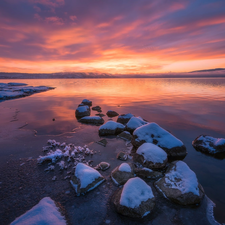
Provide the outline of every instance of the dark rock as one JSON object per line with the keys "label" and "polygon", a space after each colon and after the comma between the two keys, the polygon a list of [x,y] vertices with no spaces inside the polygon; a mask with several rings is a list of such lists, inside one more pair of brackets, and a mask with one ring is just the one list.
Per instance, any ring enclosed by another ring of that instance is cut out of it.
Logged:
{"label": "dark rock", "polygon": [[113,121],[109,121],[103,125],[99,128],[99,135],[101,136],[112,135],[116,135],[124,131],[125,126],[119,123]]}
{"label": "dark rock", "polygon": [[81,117],[83,118],[79,119],[79,123],[80,122],[88,124],[100,125],[104,123],[104,122],[103,118],[102,118],[98,116],[84,116],[86,117]]}
{"label": "dark rock", "polygon": [[119,152],[117,155],[117,159],[124,161],[126,161],[128,157],[124,152]]}
{"label": "dark rock", "polygon": [[110,110],[106,113],[108,117],[115,117],[119,115],[117,112]]}
{"label": "dark rock", "polygon": [[92,107],[92,110],[96,111],[100,111],[101,109],[101,107],[99,106],[94,106],[96,107]]}
{"label": "dark rock", "polygon": [[95,142],[105,147],[107,145],[107,141],[108,140],[104,139],[99,140],[101,141]]}
{"label": "dark rock", "polygon": [[110,164],[106,162],[102,162],[100,163],[96,166],[97,171],[98,170],[100,170],[104,171],[110,168]]}
{"label": "dark rock", "polygon": [[136,175],[136,176],[146,178],[153,179],[157,179],[164,176],[163,175],[162,173],[158,171],[154,171],[148,168],[136,168],[135,167],[134,172]]}
{"label": "dark rock", "polygon": [[76,110],[75,114],[77,118],[85,117],[86,116],[90,116],[90,108],[87,106],[79,106]]}
{"label": "dark rock", "polygon": [[117,122],[121,123],[125,125],[131,118],[131,117],[135,116],[133,114],[129,113],[127,114],[122,114],[118,116],[117,121]]}
{"label": "dark rock", "polygon": [[92,106],[92,101],[91,101],[87,99],[83,99],[82,104],[90,106]]}
{"label": "dark rock", "polygon": [[132,140],[132,136],[128,131],[124,131],[118,135],[117,136],[117,137],[122,139],[126,141],[131,141]]}

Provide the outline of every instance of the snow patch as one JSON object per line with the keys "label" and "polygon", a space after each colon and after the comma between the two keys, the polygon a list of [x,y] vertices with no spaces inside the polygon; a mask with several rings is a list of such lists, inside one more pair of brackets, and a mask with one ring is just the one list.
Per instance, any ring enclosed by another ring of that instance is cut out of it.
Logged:
{"label": "snow patch", "polygon": [[46,156],[39,156],[39,158],[37,160],[39,164],[43,163],[45,161],[51,161],[52,163],[56,163],[56,161],[60,158],[62,158],[63,154],[63,152],[59,149],[58,148],[55,152],[51,151],[49,153],[48,152]]}
{"label": "snow patch", "polygon": [[133,130],[137,128],[146,124],[148,123],[145,121],[140,117],[132,117],[128,122],[126,126],[128,128]]}
{"label": "snow patch", "polygon": [[124,129],[125,127],[123,124],[112,121],[108,121],[108,122],[101,126],[100,126],[99,130],[104,129],[112,130],[116,130],[118,128]]}
{"label": "snow patch", "polygon": [[130,165],[126,163],[122,163],[119,167],[118,170],[122,172],[131,172],[132,171]]}

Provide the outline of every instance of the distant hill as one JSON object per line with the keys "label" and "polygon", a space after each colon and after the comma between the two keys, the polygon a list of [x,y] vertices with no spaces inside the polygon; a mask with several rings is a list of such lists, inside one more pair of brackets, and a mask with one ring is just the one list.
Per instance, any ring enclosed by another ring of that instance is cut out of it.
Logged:
{"label": "distant hill", "polygon": [[225,68],[216,68],[214,69],[200,70],[192,71],[188,73],[204,72],[211,72],[220,71],[224,71],[225,73]]}

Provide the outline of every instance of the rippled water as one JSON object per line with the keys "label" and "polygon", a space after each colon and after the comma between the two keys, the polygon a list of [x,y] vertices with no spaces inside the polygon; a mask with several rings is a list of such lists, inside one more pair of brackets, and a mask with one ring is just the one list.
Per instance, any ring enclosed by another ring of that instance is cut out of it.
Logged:
{"label": "rippled water", "polygon": [[[6,101],[0,103],[0,137],[3,144],[0,151],[1,163],[3,163],[13,154],[17,157],[23,157],[37,154],[37,147],[43,138],[45,143],[47,137],[51,137],[55,135],[59,137],[66,136],[72,136],[79,133],[82,129],[82,134],[77,141],[82,142],[89,141],[97,138],[97,127],[79,124],[74,115],[77,105],[85,98],[92,100],[93,106],[97,105],[101,106],[104,114],[108,110],[116,110],[119,114],[126,113],[131,113],[142,117],[151,122],[155,122],[164,128],[170,131],[176,136],[183,141],[187,148],[188,154],[184,160],[197,175],[200,182],[204,188],[207,195],[216,203],[215,216],[218,221],[225,222],[225,216],[223,212],[225,207],[225,194],[224,190],[225,184],[225,159],[212,157],[196,151],[190,143],[200,134],[207,134],[216,137],[225,137],[225,79],[218,78],[210,79],[161,79],[65,79],[33,80],[18,80],[15,82],[24,82],[30,85],[44,85],[57,87],[54,90],[37,94],[24,98]],[[14,123],[19,123],[20,126],[27,125],[17,131],[35,131],[30,135],[26,136],[19,133],[12,133],[10,130]],[[1,80],[1,82],[12,82],[12,80]],[[92,111],[93,116],[96,111]],[[103,118],[107,121],[107,116]],[[51,120],[55,117],[55,121]]]}

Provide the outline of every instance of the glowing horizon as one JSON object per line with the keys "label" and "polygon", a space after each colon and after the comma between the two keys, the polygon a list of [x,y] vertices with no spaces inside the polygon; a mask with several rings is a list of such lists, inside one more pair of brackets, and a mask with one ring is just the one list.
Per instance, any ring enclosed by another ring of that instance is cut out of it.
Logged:
{"label": "glowing horizon", "polygon": [[0,72],[40,73],[71,72],[90,72],[120,74],[139,74],[179,72],[187,72],[195,70],[211,69],[225,67],[225,53],[224,49],[225,33],[225,2],[220,0],[213,0],[197,1],[191,0],[153,1],[141,0],[117,1],[89,0],[78,1],[60,0],[2,0],[0,4]]}

